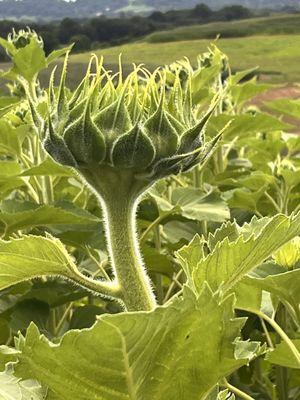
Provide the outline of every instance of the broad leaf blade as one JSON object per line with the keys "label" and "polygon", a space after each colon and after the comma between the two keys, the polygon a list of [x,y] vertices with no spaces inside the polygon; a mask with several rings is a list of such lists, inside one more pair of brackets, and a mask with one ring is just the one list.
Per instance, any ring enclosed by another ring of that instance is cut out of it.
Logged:
{"label": "broad leaf blade", "polygon": [[82,225],[86,227],[88,225],[94,225],[100,222],[98,218],[84,210],[77,208],[70,203],[59,203],[56,205],[46,205],[38,206],[32,203],[26,202],[21,203],[17,201],[9,200],[2,203],[0,207],[0,221],[3,225],[3,230],[6,235],[16,231],[31,228],[38,226],[71,225]]}
{"label": "broad leaf blade", "polygon": [[14,376],[10,370],[5,371],[0,373],[0,400],[41,400],[45,399],[45,392],[37,382],[31,381],[22,381]]}
{"label": "broad leaf blade", "polygon": [[[206,287],[197,300],[190,291],[186,290],[184,298],[178,298],[166,307],[159,307],[155,311],[113,315],[100,317],[100,321],[90,329],[82,331],[73,331],[66,334],[58,346],[51,343],[44,337],[40,335],[36,327],[32,325],[29,329],[24,344],[21,340],[19,362],[17,369],[17,376],[35,378],[48,386],[50,398],[54,400],[91,400],[118,400],[122,399],[141,400],[170,400],[203,399],[222,377],[231,373],[240,366],[247,363],[249,359],[236,359],[234,341],[239,334],[243,319],[234,319],[232,296],[220,304]],[[257,351],[259,345],[255,344],[252,350]]]}
{"label": "broad leaf blade", "polygon": [[172,196],[172,200],[173,204],[178,206],[181,210],[181,215],[187,218],[195,220],[203,221],[207,221],[222,222],[230,217],[230,212],[228,207],[225,201],[221,199],[220,195],[214,192],[207,194],[203,193],[201,190],[194,188],[178,188],[173,191]]}
{"label": "broad leaf blade", "polygon": [[278,297],[282,302],[286,302],[290,304],[297,314],[300,315],[299,307],[300,301],[300,269],[295,269],[295,270],[283,272],[284,273],[276,273],[260,278],[258,274],[248,276],[240,283],[237,285],[243,284],[248,286],[248,290],[255,291],[266,291]]}
{"label": "broad leaf blade", "polygon": [[231,242],[227,239],[219,243],[208,257],[199,261],[199,263],[194,268],[193,276],[196,287],[200,290],[205,280],[216,291],[222,284],[225,291],[230,289],[246,275],[262,263],[284,244],[300,233],[300,213],[295,216],[288,217],[280,214],[274,217],[267,222],[264,219],[264,225],[261,231],[257,234],[252,234],[249,238],[245,239],[245,237],[242,233],[235,242]]}
{"label": "broad leaf blade", "polygon": [[[292,368],[299,369],[300,371],[300,366],[296,359],[295,358],[289,347],[285,342],[282,342],[278,345],[277,345],[273,351],[269,353],[267,359],[270,363],[282,366],[288,368]],[[299,352],[300,350],[300,339],[296,339],[298,340],[293,340],[293,342]]]}
{"label": "broad leaf blade", "polygon": [[71,258],[59,240],[48,238],[33,236],[27,236],[20,239],[16,239],[8,242],[4,241],[0,241],[0,290],[2,290],[23,281],[46,275],[53,275],[51,276],[61,275],[72,278],[73,272],[76,268]]}

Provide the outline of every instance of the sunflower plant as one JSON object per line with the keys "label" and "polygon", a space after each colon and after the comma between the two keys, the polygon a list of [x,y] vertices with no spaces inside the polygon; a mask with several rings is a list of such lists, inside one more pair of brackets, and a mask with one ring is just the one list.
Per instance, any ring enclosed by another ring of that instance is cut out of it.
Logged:
{"label": "sunflower plant", "polygon": [[[289,368],[292,383],[300,366],[299,342],[296,330],[283,324],[284,330],[275,318],[281,301],[286,308],[291,326],[299,326],[298,243],[300,216],[296,208],[288,216],[280,210],[288,210],[291,205],[279,208],[278,215],[251,213],[239,197],[244,214],[237,214],[234,189],[226,191],[228,185],[246,184],[244,167],[250,168],[245,159],[252,138],[243,138],[244,121],[253,120],[252,115],[238,115],[241,109],[234,98],[248,98],[247,90],[254,91],[252,84],[236,85],[248,71],[232,75],[226,56],[214,47],[198,59],[195,67],[187,59],[150,71],[142,65],[134,66],[129,74],[123,73],[121,60],[117,72],[108,71],[101,56],[91,55],[85,76],[74,90],[68,89],[69,48],[45,56],[42,39],[30,30],[13,33],[7,40],[0,40],[11,58],[12,67],[1,76],[10,80],[11,97],[6,97],[0,120],[0,162],[1,226],[0,255],[1,325],[0,368],[0,398],[21,400],[122,400],[221,400],[239,398],[254,399],[258,391],[273,399],[273,380],[277,383],[279,393],[288,393],[288,383],[281,373]],[[152,241],[159,256],[154,259],[159,263],[171,259],[174,277],[161,302],[159,285],[164,296],[170,275],[164,274],[164,286],[156,282],[140,246]],[[166,235],[167,229],[156,229],[168,217],[176,235],[182,225],[193,232],[193,237],[183,241]],[[85,243],[96,249],[99,243],[93,236],[101,237],[102,217],[108,259],[104,267]],[[46,89],[39,83],[39,73],[57,57],[66,53],[64,64],[53,69]],[[141,227],[137,215],[149,200],[157,205],[158,215],[153,212],[140,238]],[[263,115],[249,125],[260,131],[276,121],[274,117]],[[248,334],[247,315],[255,316],[263,328],[256,335]],[[90,257],[100,270],[94,274],[84,267]],[[297,176],[289,170],[285,177],[297,188]],[[247,386],[239,374],[251,376],[252,384]],[[73,199],[73,204],[55,201],[65,196]],[[255,173],[250,183],[254,187],[261,182]],[[14,329],[5,333],[7,318]],[[85,199],[82,208],[77,207],[81,196]],[[291,385],[290,394],[298,394]],[[107,304],[117,306],[109,311]],[[278,375],[274,380],[273,367]]]}

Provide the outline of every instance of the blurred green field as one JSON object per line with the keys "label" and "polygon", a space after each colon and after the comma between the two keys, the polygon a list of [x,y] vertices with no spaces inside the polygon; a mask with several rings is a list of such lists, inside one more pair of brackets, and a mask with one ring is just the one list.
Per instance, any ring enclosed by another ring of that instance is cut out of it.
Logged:
{"label": "blurred green field", "polygon": [[[217,41],[218,47],[228,55],[230,59],[231,65],[234,70],[240,70],[258,66],[260,73],[260,79],[273,83],[289,83],[300,82],[300,35],[275,35],[271,36],[254,36],[243,38],[221,39]],[[194,40],[160,43],[154,43],[140,42],[94,51],[98,55],[103,55],[105,59],[105,64],[114,70],[117,66],[119,53],[122,53],[122,59],[126,69],[130,69],[130,64],[135,63],[144,63],[151,69],[157,66],[175,61],[186,56],[195,61],[197,54],[205,51],[212,41],[205,39],[200,40]],[[78,80],[78,76],[83,74],[84,68],[89,56],[88,53],[84,53],[71,56],[70,75],[71,85],[73,80]]]}
{"label": "blurred green field", "polygon": [[206,39],[214,39],[219,35],[223,38],[244,37],[256,35],[270,35],[293,34],[300,34],[300,14],[278,14],[270,16],[227,22],[217,22],[201,25],[184,26],[174,29],[159,32],[155,32],[146,38],[146,42],[155,43],[187,40]]}

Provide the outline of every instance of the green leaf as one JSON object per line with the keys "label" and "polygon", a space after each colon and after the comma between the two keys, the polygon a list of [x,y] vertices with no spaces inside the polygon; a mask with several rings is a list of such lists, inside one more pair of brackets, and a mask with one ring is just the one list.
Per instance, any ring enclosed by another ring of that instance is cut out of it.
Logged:
{"label": "green leaf", "polygon": [[280,113],[288,116],[293,118],[300,119],[300,103],[299,99],[295,100],[287,99],[277,99],[277,100],[270,102],[266,102],[267,106],[276,111]]}
{"label": "green leaf", "polygon": [[[280,214],[270,219],[266,222],[263,218],[264,226],[258,234],[253,234],[246,239],[242,232],[236,241],[230,242],[228,238],[219,243],[207,257],[199,261],[194,267],[193,277],[195,286],[199,291],[206,280],[213,290],[217,290],[222,285],[224,291],[229,290],[247,274],[252,271],[269,257],[284,244],[300,233],[300,213],[295,216],[288,217]],[[258,224],[255,219],[254,225]]]}
{"label": "green leaf", "polygon": [[163,231],[169,243],[175,244],[181,241],[183,239],[185,244],[186,243],[192,240],[195,235],[196,234],[200,232],[199,226],[195,222],[189,221],[191,222],[185,221],[178,221],[174,220],[174,221],[167,222],[167,223],[163,225]]}
{"label": "green leaf", "polygon": [[3,180],[0,179],[0,199],[4,199],[5,198],[12,192],[23,186],[25,186],[25,183],[23,179],[21,178],[7,178]]}
{"label": "green leaf", "polygon": [[20,155],[22,151],[22,144],[26,136],[28,135],[30,127],[27,125],[21,125],[16,128],[9,122],[3,119],[0,119],[0,153],[4,153],[5,156],[10,155]]}
{"label": "green leaf", "polygon": [[76,267],[73,260],[59,240],[51,237],[29,236],[25,236],[20,239],[14,239],[10,241],[0,241],[0,291],[18,283],[45,276],[61,276],[86,289],[111,297],[116,297],[116,288],[110,282],[94,280],[82,274]]}
{"label": "green leaf", "polygon": [[18,302],[10,315],[10,321],[9,325],[13,332],[17,332],[26,329],[32,321],[38,326],[40,330],[45,331],[48,318],[50,314],[50,308],[48,304],[44,302],[34,299],[29,299]]}
{"label": "green leaf", "polygon": [[98,316],[104,313],[104,309],[99,307],[95,305],[87,305],[79,307],[78,307],[74,309],[70,323],[70,329],[82,329],[91,327],[96,321],[97,316]]}
{"label": "green leaf", "polygon": [[292,126],[288,124],[282,122],[276,118],[264,113],[257,113],[254,115],[250,114],[246,114],[235,116],[223,114],[211,118],[208,127],[207,132],[210,136],[214,136],[215,132],[219,132],[229,121],[232,121],[230,125],[226,130],[223,136],[225,140],[233,139],[236,137],[248,137],[252,134],[263,132],[267,132],[279,130],[288,130],[292,128]]}
{"label": "green leaf", "polygon": [[246,310],[251,312],[252,310],[260,311],[261,309],[263,297],[262,296],[262,290],[249,282],[249,278],[247,277],[236,284],[233,289],[236,298],[236,302],[235,307],[238,309]]}
{"label": "green leaf", "polygon": [[232,85],[236,85],[240,82],[246,77],[253,74],[258,68],[259,67],[255,67],[253,68],[252,68],[236,72],[235,74],[230,76],[230,84]]}
{"label": "green leaf", "polygon": [[193,285],[192,274],[193,276],[193,266],[197,264],[199,260],[203,258],[205,254],[204,251],[205,239],[197,234],[189,244],[184,246],[179,250],[175,254],[179,260],[182,267],[187,277],[188,281],[188,286],[192,287]]}
{"label": "green leaf", "polygon": [[18,103],[21,100],[17,97],[9,96],[1,96],[0,99],[0,109],[2,109],[4,107],[10,106],[10,105]]}
{"label": "green leaf", "polygon": [[214,192],[209,194],[203,193],[200,189],[194,188],[189,188],[179,188],[175,189],[172,193],[172,202],[175,206],[179,206],[181,215],[187,218],[195,220],[204,221],[222,222],[226,219],[230,218],[230,212],[228,207],[225,201],[221,199],[220,195]]}
{"label": "green leaf", "polygon": [[223,193],[223,197],[231,208],[235,208],[239,209],[248,210],[254,212],[257,210],[258,205],[259,201],[264,194],[267,188],[263,186],[259,190],[255,191],[251,191],[245,188],[240,188],[227,191]]}
{"label": "green leaf", "polygon": [[232,100],[233,98],[234,103],[240,106],[244,104],[245,102],[266,91],[271,88],[272,88],[272,85],[266,84],[258,84],[254,81],[250,81],[243,84],[238,85],[234,86],[231,90]]}
{"label": "green leaf", "polygon": [[0,318],[0,344],[5,344],[10,337],[10,328],[7,320],[3,318]]}
{"label": "green leaf", "polygon": [[171,193],[171,199],[168,199],[159,193],[157,190],[153,189],[149,192],[150,195],[156,203],[162,215],[164,213],[169,214],[178,214],[192,220],[201,221],[206,221],[221,222],[230,217],[230,212],[226,203],[217,192],[206,193],[197,188],[187,187],[182,188],[175,188]]}
{"label": "green leaf", "polygon": [[0,38],[0,45],[11,54],[13,55],[14,54],[16,50],[14,45],[12,45],[14,44],[3,38]]}
{"label": "green leaf", "polygon": [[214,249],[218,243],[222,241],[226,238],[231,242],[236,240],[238,238],[239,234],[239,228],[235,221],[234,222],[228,221],[224,223],[223,223],[221,227],[219,228],[213,233],[210,232],[208,238],[208,246],[211,252]]}
{"label": "green leaf", "polygon": [[[34,324],[29,328],[25,340],[20,341],[19,362],[16,367],[16,374],[24,379],[35,378],[47,386],[52,400],[81,400],[86,399],[101,400],[105,399],[114,400],[124,399],[141,400],[170,400],[203,399],[219,380],[247,362],[260,347],[254,343],[252,355],[248,351],[247,358],[239,359],[235,349],[240,347],[233,343],[239,334],[243,319],[235,319],[233,312],[233,296],[220,303],[206,287],[197,300],[186,288],[184,298],[176,299],[166,307],[158,307],[155,311],[101,316],[99,322],[90,329],[81,331],[71,331],[64,336],[60,344],[55,346],[39,333]],[[80,350],[85,352],[80,356],[73,357]]]}
{"label": "green leaf", "polygon": [[21,381],[14,376],[11,371],[7,370],[0,373],[0,400],[41,400],[45,399],[45,392],[38,383],[30,380],[26,381]]}
{"label": "green leaf", "polygon": [[278,172],[284,179],[284,180],[288,186],[292,187],[297,186],[300,182],[300,168],[295,169],[291,170],[286,168],[280,168]]}
{"label": "green leaf", "polygon": [[22,170],[20,164],[14,161],[0,161],[0,180],[11,177],[13,177],[20,174]]}
{"label": "green leaf", "polygon": [[174,207],[172,203],[155,188],[151,188],[149,191],[149,196],[154,200],[156,204],[158,209],[159,209],[160,213],[167,213],[171,211]]}
{"label": "green leaf", "polygon": [[287,302],[294,308],[295,312],[299,315],[300,293],[300,269],[296,269],[292,271],[284,272],[280,273],[276,270],[272,264],[268,265],[268,264],[256,270],[251,275],[245,278],[242,282],[254,290],[257,289],[266,291],[278,297],[282,302]]}
{"label": "green leaf", "polygon": [[0,117],[4,116],[6,114],[16,106],[20,101],[20,99],[16,97],[8,96],[4,96],[0,97]]}
{"label": "green leaf", "polygon": [[24,281],[45,275],[51,275],[53,276],[60,275],[71,278],[76,268],[71,258],[63,246],[57,239],[32,236],[27,236],[20,239],[16,239],[9,241],[0,241],[0,291],[11,286]]}
{"label": "green leaf", "polygon": [[46,68],[47,64],[45,54],[39,43],[35,40],[31,40],[29,44],[26,46],[17,50],[13,57],[14,71],[25,78],[29,82],[42,70]]}
{"label": "green leaf", "polygon": [[[273,351],[268,354],[267,359],[270,363],[288,368],[291,368],[300,369],[299,362],[296,360],[289,347],[285,342],[282,342],[278,345],[277,345]],[[300,339],[295,339],[297,340],[292,340],[292,341],[300,353]]]}
{"label": "green leaf", "polygon": [[72,45],[56,50],[52,51],[48,56],[46,60],[48,65],[55,61],[62,56],[63,56],[72,49],[73,45],[72,43]]}
{"label": "green leaf", "polygon": [[22,172],[21,176],[66,176],[70,177],[75,175],[74,174],[71,169],[65,166],[59,164],[55,162],[52,158],[48,157],[41,163]]}
{"label": "green leaf", "polygon": [[247,188],[253,191],[257,191],[263,186],[267,187],[268,186],[275,183],[276,181],[274,176],[267,174],[264,173],[260,171],[255,171],[250,174],[250,175],[246,176],[242,176],[242,177],[238,179],[238,182],[242,187]]}
{"label": "green leaf", "polygon": [[38,300],[43,303],[47,303],[51,308],[60,306],[82,298],[88,296],[88,291],[78,287],[74,287],[73,283],[60,278],[52,278],[51,280],[49,279],[45,282],[41,280],[36,280],[31,286],[30,290],[25,293],[20,300],[33,299]]}
{"label": "green leaf", "polygon": [[0,207],[0,223],[1,221],[0,230],[6,235],[19,230],[30,229],[37,226],[72,225],[83,225],[85,228],[87,224],[97,224],[101,221],[96,217],[86,211],[67,203],[59,203],[56,205],[46,205],[40,206],[33,203],[25,202],[19,202],[15,200],[6,200],[8,201],[3,201]]}
{"label": "green leaf", "polygon": [[147,266],[147,270],[150,272],[154,272],[163,274],[169,276],[171,276],[174,271],[172,260],[168,258],[169,257],[165,254],[161,253],[156,249],[149,246],[144,245],[142,248],[142,252],[145,263]]}
{"label": "green leaf", "polygon": [[212,80],[216,79],[220,72],[221,64],[216,64],[218,65],[213,65],[208,68],[201,68],[192,76],[191,81],[191,89],[193,105],[199,103],[203,100],[203,95],[207,95],[207,91],[206,89],[208,84],[212,83]]}
{"label": "green leaf", "polygon": [[[12,348],[5,345],[1,345],[0,348],[0,371],[4,371],[5,369],[6,364],[10,362],[15,362],[17,359],[17,355],[20,353],[14,348]],[[1,383],[1,378],[0,381]],[[0,398],[1,400],[1,396]]]}

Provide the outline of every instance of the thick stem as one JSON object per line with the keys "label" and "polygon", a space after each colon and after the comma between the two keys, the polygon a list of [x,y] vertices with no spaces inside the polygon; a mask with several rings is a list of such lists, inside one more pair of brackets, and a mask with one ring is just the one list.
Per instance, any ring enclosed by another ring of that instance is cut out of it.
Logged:
{"label": "thick stem", "polygon": [[146,311],[154,309],[156,305],[155,299],[148,276],[144,267],[139,248],[136,231],[135,216],[137,203],[129,200],[124,197],[116,195],[115,198],[102,200],[102,207],[104,212],[109,255],[120,289],[121,298],[125,305],[128,311]]}
{"label": "thick stem", "polygon": [[85,181],[97,195],[101,203],[104,216],[106,236],[111,265],[115,276],[115,281],[118,287],[118,297],[124,304],[128,311],[149,311],[154,309],[157,305],[142,259],[140,252],[136,229],[136,209],[140,195],[146,191],[150,184],[141,180],[136,180],[133,171],[124,169],[123,171],[117,170],[110,166],[102,167],[100,172],[96,166],[93,168],[82,168],[80,172]]}

